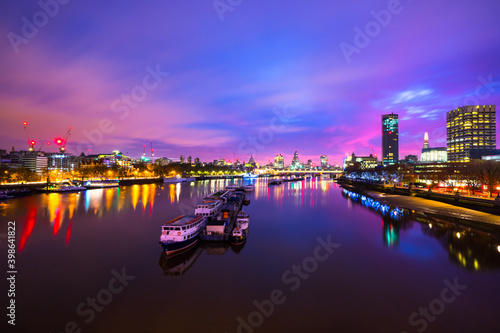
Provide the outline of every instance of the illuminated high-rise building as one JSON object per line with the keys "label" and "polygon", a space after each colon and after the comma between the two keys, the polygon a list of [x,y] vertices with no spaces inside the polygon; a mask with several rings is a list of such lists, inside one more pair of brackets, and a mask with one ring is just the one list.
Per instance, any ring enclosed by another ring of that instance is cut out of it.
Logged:
{"label": "illuminated high-rise building", "polygon": [[192,157],[190,156],[188,156],[187,161],[187,163],[191,164],[192,162]]}
{"label": "illuminated high-rise building", "polygon": [[399,130],[398,115],[393,113],[385,115],[382,115],[382,148],[383,164],[393,164],[398,163],[399,157]]}
{"label": "illuminated high-rise building", "polygon": [[284,158],[282,154],[277,154],[274,160],[274,168],[277,169],[284,169]]}
{"label": "illuminated high-rise building", "polygon": [[425,149],[429,148],[429,139],[428,134],[429,133],[425,132],[424,137],[424,144],[423,148]]}
{"label": "illuminated high-rise building", "polygon": [[180,157],[180,163],[184,163],[185,159],[185,158],[182,154]]}
{"label": "illuminated high-rise building", "polygon": [[320,158],[320,164],[322,169],[328,168],[329,166],[328,162],[329,162],[328,156],[324,155],[321,155]]}
{"label": "illuminated high-rise building", "polygon": [[427,131],[424,136],[424,143],[420,159],[421,162],[446,162],[448,161],[447,156],[447,148],[445,147],[440,147],[430,148],[429,145],[429,137]]}
{"label": "illuminated high-rise building", "polygon": [[470,154],[471,150],[487,150],[496,149],[496,105],[477,105],[473,106],[469,105],[463,106],[454,110],[447,112],[447,145],[448,161],[453,162],[468,162],[471,158]]}

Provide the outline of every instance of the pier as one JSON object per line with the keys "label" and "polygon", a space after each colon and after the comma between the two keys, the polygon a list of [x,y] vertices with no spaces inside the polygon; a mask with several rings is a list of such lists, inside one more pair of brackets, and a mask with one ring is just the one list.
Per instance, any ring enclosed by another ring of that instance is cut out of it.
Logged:
{"label": "pier", "polygon": [[245,194],[242,192],[235,192],[227,195],[230,195],[218,214],[210,218],[204,231],[200,235],[200,241],[229,241],[229,238],[236,224],[236,220],[245,200]]}

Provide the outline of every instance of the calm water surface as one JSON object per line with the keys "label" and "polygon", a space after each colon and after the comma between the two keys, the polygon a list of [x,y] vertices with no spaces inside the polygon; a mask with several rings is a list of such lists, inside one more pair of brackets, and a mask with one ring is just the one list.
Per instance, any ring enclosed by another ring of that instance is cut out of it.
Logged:
{"label": "calm water surface", "polygon": [[[230,184],[227,180],[206,181],[188,184],[140,185],[70,194],[43,194],[2,202],[0,208],[4,233],[8,221],[16,221],[17,231],[16,332],[259,332],[457,332],[500,332],[500,257],[497,234],[463,227],[447,219],[425,217],[415,212],[398,220],[373,209],[373,204],[344,191],[334,181],[317,179],[269,187],[264,179],[256,180],[256,191],[248,194],[252,202],[245,209],[250,215],[250,234],[246,243],[239,247],[215,243],[201,244],[180,256],[164,259],[158,242],[162,223],[179,215],[193,213],[195,204],[203,197]],[[6,252],[6,244],[3,238],[1,248]]]}

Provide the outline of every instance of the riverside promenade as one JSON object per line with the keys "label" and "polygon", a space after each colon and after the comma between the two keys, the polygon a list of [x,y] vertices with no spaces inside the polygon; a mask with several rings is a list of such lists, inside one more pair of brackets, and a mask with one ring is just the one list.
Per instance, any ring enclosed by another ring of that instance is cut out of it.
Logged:
{"label": "riverside promenade", "polygon": [[[352,184],[340,181],[338,183],[343,187],[349,190],[365,195],[386,205],[409,209],[435,215],[439,215],[474,222],[490,224],[500,228],[500,216],[487,212],[466,207],[459,206],[445,202],[415,196],[415,193],[404,195],[393,193],[386,193],[367,188],[358,184]],[[450,195],[452,203],[454,197]],[[479,209],[485,209],[481,206],[478,206]]]}
{"label": "riverside promenade", "polygon": [[500,227],[500,216],[480,211],[453,205],[433,200],[417,197],[383,193],[369,190],[364,190],[362,191],[372,198],[384,204],[397,206],[403,208],[424,212],[437,215],[442,215],[467,220],[485,223],[494,224]]}

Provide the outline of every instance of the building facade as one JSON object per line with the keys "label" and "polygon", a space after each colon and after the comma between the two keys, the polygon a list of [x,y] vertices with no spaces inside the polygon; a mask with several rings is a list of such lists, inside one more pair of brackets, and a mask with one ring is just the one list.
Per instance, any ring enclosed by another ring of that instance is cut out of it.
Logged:
{"label": "building facade", "polygon": [[463,106],[454,110],[447,112],[447,148],[448,160],[451,162],[467,162],[471,160],[470,151],[474,149],[496,149],[496,105],[470,105]]}
{"label": "building facade", "polygon": [[429,140],[428,133],[425,133],[424,138],[424,143],[423,148],[421,152],[420,161],[425,163],[430,162],[446,162],[448,161],[447,156],[447,147],[440,147],[430,148],[429,145]]}
{"label": "building facade", "polygon": [[357,169],[362,169],[362,170],[375,168],[376,167],[380,165],[380,164],[377,157],[372,154],[368,156],[356,156],[354,152],[353,151],[352,155],[347,156],[344,158],[343,165],[344,170],[349,167],[353,167]]}
{"label": "building facade", "polygon": [[33,155],[25,156],[23,159],[23,166],[32,171],[36,172],[37,174],[41,174],[45,172],[48,168],[48,157],[44,156],[40,156],[37,154],[31,154]]}
{"label": "building facade", "polygon": [[447,162],[447,148],[445,147],[437,147],[435,148],[423,148],[421,154],[420,161],[425,163],[430,162]]}
{"label": "building facade", "polygon": [[299,167],[300,165],[300,163],[297,150],[295,150],[294,155],[292,159],[291,166],[294,167]]}
{"label": "building facade", "polygon": [[328,156],[324,155],[321,155],[320,158],[320,164],[322,169],[327,169],[329,166],[329,161]]}
{"label": "building facade", "polygon": [[398,115],[393,113],[392,114],[382,115],[382,148],[383,164],[394,164],[398,162],[399,158],[399,130]]}
{"label": "building facade", "polygon": [[277,154],[274,160],[274,164],[273,165],[274,169],[278,169],[280,170],[284,169],[284,158],[282,154]]}

